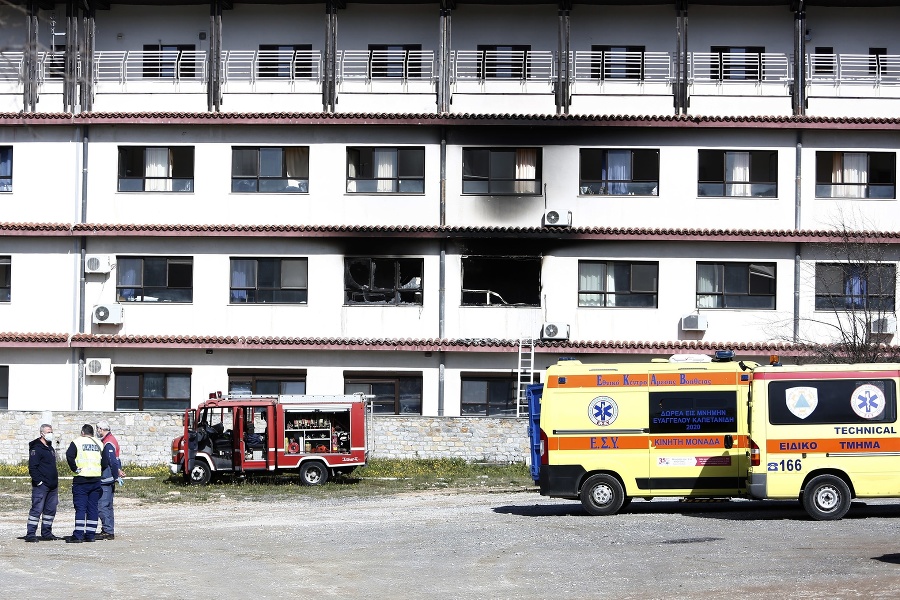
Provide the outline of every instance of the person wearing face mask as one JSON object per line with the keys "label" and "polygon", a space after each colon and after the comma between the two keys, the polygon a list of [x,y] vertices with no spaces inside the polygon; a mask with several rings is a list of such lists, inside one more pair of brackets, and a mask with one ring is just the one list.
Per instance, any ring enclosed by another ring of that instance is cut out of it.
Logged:
{"label": "person wearing face mask", "polygon": [[[52,534],[52,527],[58,504],[58,477],[56,453],[53,447],[53,427],[48,424],[41,424],[40,429],[40,437],[29,443],[29,471],[32,481],[32,506],[28,517],[26,533],[24,537],[25,542],[52,541],[63,539]],[[41,537],[36,536],[39,523],[41,527]]]}

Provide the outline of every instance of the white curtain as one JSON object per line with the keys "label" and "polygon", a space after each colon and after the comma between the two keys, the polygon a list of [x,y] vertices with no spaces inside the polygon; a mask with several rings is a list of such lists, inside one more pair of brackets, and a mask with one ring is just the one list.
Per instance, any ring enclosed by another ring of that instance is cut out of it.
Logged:
{"label": "white curtain", "polygon": [[135,288],[141,287],[142,281],[142,266],[143,264],[141,259],[131,259],[123,258],[117,260],[117,284],[119,288],[118,295],[118,299],[127,301],[136,300]]}
{"label": "white curtain", "polygon": [[750,152],[727,152],[725,156],[726,162],[726,181],[733,182],[747,182],[745,183],[726,183],[725,196],[751,196],[750,173]]}
{"label": "white curtain", "polygon": [[242,303],[248,301],[248,292],[246,288],[255,287],[257,261],[252,259],[248,260],[234,259],[231,262],[231,302]]}
{"label": "white curtain", "polygon": [[698,297],[697,304],[697,308],[722,308],[721,303],[722,283],[723,277],[720,276],[722,269],[721,265],[698,265],[697,286]]}
{"label": "white curtain", "polygon": [[375,165],[377,181],[377,192],[392,192],[397,191],[396,187],[397,167],[396,163],[397,159],[397,154],[395,150],[373,150],[373,160]]}
{"label": "white curtain", "polygon": [[357,151],[348,151],[348,170],[347,193],[353,193],[357,191],[356,179],[358,175],[357,165],[359,160],[359,155]]}
{"label": "white curtain", "polygon": [[867,174],[867,153],[835,153],[833,163],[832,182],[836,184],[848,184],[835,186],[834,196],[848,198],[864,198],[866,194]]}
{"label": "white curtain", "polygon": [[536,177],[537,149],[531,149],[516,149],[516,155],[515,192],[526,194],[538,194]]}
{"label": "white curtain", "polygon": [[285,165],[289,188],[296,188],[302,192],[308,192],[308,187],[309,171],[308,167],[309,161],[309,147],[289,147],[284,150]]}
{"label": "white curtain", "polygon": [[145,191],[172,191],[171,153],[169,148],[146,148],[145,151]]}
{"label": "white curtain", "polygon": [[579,288],[582,292],[580,302],[580,306],[604,306],[602,293],[606,276],[606,263],[587,262],[579,264]]}
{"label": "white curtain", "polygon": [[631,151],[627,150],[611,150],[607,152],[607,160],[608,164],[606,178],[609,182],[608,187],[608,193],[612,195],[626,195],[628,192],[628,183],[632,178]]}

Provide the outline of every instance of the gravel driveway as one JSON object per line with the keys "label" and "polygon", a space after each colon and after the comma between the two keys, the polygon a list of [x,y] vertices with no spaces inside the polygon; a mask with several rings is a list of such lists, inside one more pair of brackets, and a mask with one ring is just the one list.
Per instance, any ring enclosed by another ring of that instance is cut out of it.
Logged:
{"label": "gravel driveway", "polygon": [[[625,513],[612,517],[588,517],[575,502],[542,498],[535,491],[465,492],[447,490],[402,494],[368,499],[346,498],[311,503],[232,501],[224,497],[219,504],[140,505],[126,498],[117,498],[117,540],[91,544],[27,543],[15,538],[23,535],[28,501],[24,495],[20,512],[0,512],[0,588],[5,599],[27,596],[93,600],[99,595],[124,598],[277,599],[356,598],[698,598],[897,598],[900,594],[900,501],[855,502],[847,519],[837,522],[811,522],[797,503],[758,502],[696,503],[635,500]],[[55,530],[58,535],[68,533],[74,515],[65,497]]]}

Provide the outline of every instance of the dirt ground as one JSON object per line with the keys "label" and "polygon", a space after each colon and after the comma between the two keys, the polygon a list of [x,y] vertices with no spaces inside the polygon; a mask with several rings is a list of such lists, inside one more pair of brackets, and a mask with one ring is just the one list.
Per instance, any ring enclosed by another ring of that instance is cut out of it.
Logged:
{"label": "dirt ground", "polygon": [[[674,501],[633,502],[627,512],[613,517],[590,517],[574,502],[541,498],[535,491],[469,492],[447,490],[402,494],[367,499],[341,498],[310,503],[233,501],[225,497],[213,504],[143,504],[117,497],[117,539],[78,546],[61,542],[26,543],[16,537],[23,535],[29,500],[23,494],[21,510],[0,512],[0,590],[5,599],[29,596],[94,600],[98,595],[126,598],[200,597],[205,600],[263,598],[577,598],[825,598],[896,598],[900,593],[900,502],[855,502],[847,519],[825,523],[809,521],[797,503],[732,502],[691,504]],[[73,515],[68,497],[62,499],[55,531],[59,535],[70,533]]]}

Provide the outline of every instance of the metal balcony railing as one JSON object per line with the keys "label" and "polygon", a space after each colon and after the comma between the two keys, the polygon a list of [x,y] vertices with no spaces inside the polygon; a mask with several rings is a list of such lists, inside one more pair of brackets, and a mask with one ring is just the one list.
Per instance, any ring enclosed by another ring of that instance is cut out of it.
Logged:
{"label": "metal balcony railing", "polygon": [[672,65],[671,54],[664,52],[623,52],[601,51],[574,51],[571,63],[571,71],[576,81],[634,81],[668,83],[672,81]]}
{"label": "metal balcony railing", "polygon": [[361,80],[369,81],[377,79],[421,80],[429,81],[435,79],[434,51],[408,50],[346,50],[338,53],[338,72],[342,81]]}
{"label": "metal balcony railing", "polygon": [[95,80],[100,81],[115,81],[119,82],[156,80],[168,82],[181,81],[197,81],[202,82],[206,80],[206,51],[100,51],[95,53]]}
{"label": "metal balcony railing", "polygon": [[807,67],[808,79],[810,83],[841,83],[852,84],[857,83],[887,85],[895,85],[900,84],[900,55],[836,54],[808,54],[807,59]]}
{"label": "metal balcony railing", "polygon": [[790,71],[788,55],[778,53],[707,53],[695,52],[690,54],[689,71],[691,82],[746,83],[750,82],[771,83],[786,83],[792,80]]}
{"label": "metal balcony railing", "polygon": [[551,51],[461,51],[452,52],[452,76],[453,81],[478,80],[497,80],[550,81],[555,77],[554,60],[555,53]]}
{"label": "metal balcony railing", "polygon": [[320,81],[322,74],[322,59],[320,51],[304,50],[271,50],[249,51],[234,50],[226,52],[223,58],[223,69],[225,81],[240,81],[277,80],[294,81],[298,80],[313,81]]}

